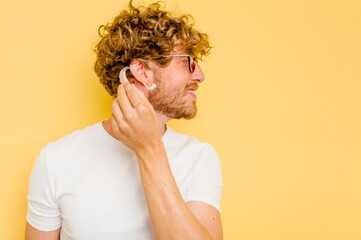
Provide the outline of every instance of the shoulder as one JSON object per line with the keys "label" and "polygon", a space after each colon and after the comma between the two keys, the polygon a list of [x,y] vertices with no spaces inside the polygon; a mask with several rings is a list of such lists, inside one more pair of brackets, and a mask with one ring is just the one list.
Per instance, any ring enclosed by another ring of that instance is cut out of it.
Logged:
{"label": "shoulder", "polygon": [[49,143],[44,146],[41,150],[42,153],[46,155],[57,156],[66,154],[74,152],[74,150],[91,145],[95,145],[94,138],[96,131],[97,124],[93,124],[82,129],[77,130],[70,133],[66,135],[55,141]]}
{"label": "shoulder", "polygon": [[217,155],[217,153],[211,144],[199,140],[195,137],[186,135],[175,131],[173,129],[169,128],[169,132],[165,143],[169,149],[174,150],[191,152],[189,153],[194,154],[199,154],[203,156],[210,155]]}

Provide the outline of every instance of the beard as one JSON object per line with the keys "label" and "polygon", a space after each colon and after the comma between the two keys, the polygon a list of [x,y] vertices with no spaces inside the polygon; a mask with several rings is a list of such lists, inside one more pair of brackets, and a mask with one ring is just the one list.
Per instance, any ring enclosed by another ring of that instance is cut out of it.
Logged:
{"label": "beard", "polygon": [[159,76],[155,76],[155,80],[157,87],[153,90],[149,92],[148,99],[153,106],[154,110],[170,118],[175,119],[179,119],[183,118],[186,119],[191,119],[195,117],[197,112],[196,102],[187,98],[189,98],[187,90],[188,88],[193,86],[197,86],[197,84],[191,84],[187,85],[183,90],[181,86],[173,86],[172,88],[168,87],[164,84],[164,81],[160,80]]}

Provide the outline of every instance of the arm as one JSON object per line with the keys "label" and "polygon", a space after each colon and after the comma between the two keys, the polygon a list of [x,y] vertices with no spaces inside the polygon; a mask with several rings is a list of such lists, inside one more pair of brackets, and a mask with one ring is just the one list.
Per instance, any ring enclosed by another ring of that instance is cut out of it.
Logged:
{"label": "arm", "polygon": [[180,193],[170,169],[166,153],[161,142],[159,144],[161,151],[150,151],[142,155],[137,155],[138,159],[138,163],[141,175],[145,195],[152,224],[152,226],[156,239],[195,239],[199,240],[208,239],[222,239],[222,227],[219,212],[213,207],[203,202],[193,201],[185,203]]}
{"label": "arm", "polygon": [[25,239],[28,240],[59,240],[60,238],[60,232],[61,228],[58,229],[54,231],[41,231],[33,227],[27,222],[26,227]]}
{"label": "arm", "polygon": [[216,239],[223,240],[223,232],[222,227],[221,218],[220,214],[217,209],[210,205],[203,202],[197,201],[188,201],[190,202],[185,202],[192,213],[198,220],[209,232],[213,237],[213,239],[218,240]]}

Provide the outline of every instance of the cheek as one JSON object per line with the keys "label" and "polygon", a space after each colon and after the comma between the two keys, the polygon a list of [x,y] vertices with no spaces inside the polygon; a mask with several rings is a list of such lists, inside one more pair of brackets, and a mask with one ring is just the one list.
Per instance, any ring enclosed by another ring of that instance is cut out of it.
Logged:
{"label": "cheek", "polygon": [[[184,78],[184,74],[178,73],[177,75],[174,71],[172,75],[173,76],[162,75],[160,79],[163,79],[163,81],[156,82],[159,91],[158,93],[163,95],[166,97],[171,95],[173,96],[177,96],[181,95],[185,96],[187,93],[187,91],[189,79]],[[183,77],[182,79],[180,76],[181,74]],[[178,77],[175,76],[179,75],[178,76]]]}
{"label": "cheek", "polygon": [[165,90],[167,91],[162,91],[164,97],[165,97],[169,99],[173,99],[173,101],[181,101],[181,97],[186,96],[187,92],[186,88],[183,87],[185,86],[167,86],[169,87]]}

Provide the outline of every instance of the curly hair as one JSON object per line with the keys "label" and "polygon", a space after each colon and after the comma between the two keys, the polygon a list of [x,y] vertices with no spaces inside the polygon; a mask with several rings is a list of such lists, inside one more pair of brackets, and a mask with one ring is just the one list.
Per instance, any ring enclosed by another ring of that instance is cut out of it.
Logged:
{"label": "curly hair", "polygon": [[124,67],[129,65],[133,59],[138,59],[145,60],[145,67],[148,67],[146,61],[154,61],[158,66],[163,67],[167,66],[171,60],[168,58],[160,58],[161,56],[169,54],[177,46],[181,46],[186,52],[202,60],[202,56],[207,56],[211,48],[208,39],[208,35],[200,32],[194,28],[194,21],[192,16],[187,14],[178,17],[174,16],[169,12],[162,9],[161,2],[152,3],[148,7],[140,6],[137,8],[132,5],[132,0],[129,1],[129,10],[122,10],[119,15],[114,18],[113,22],[99,27],[98,32],[100,39],[96,44],[94,50],[97,55],[94,70],[101,83],[109,94],[115,98],[117,94],[117,89],[120,83],[118,78],[120,70]]}

